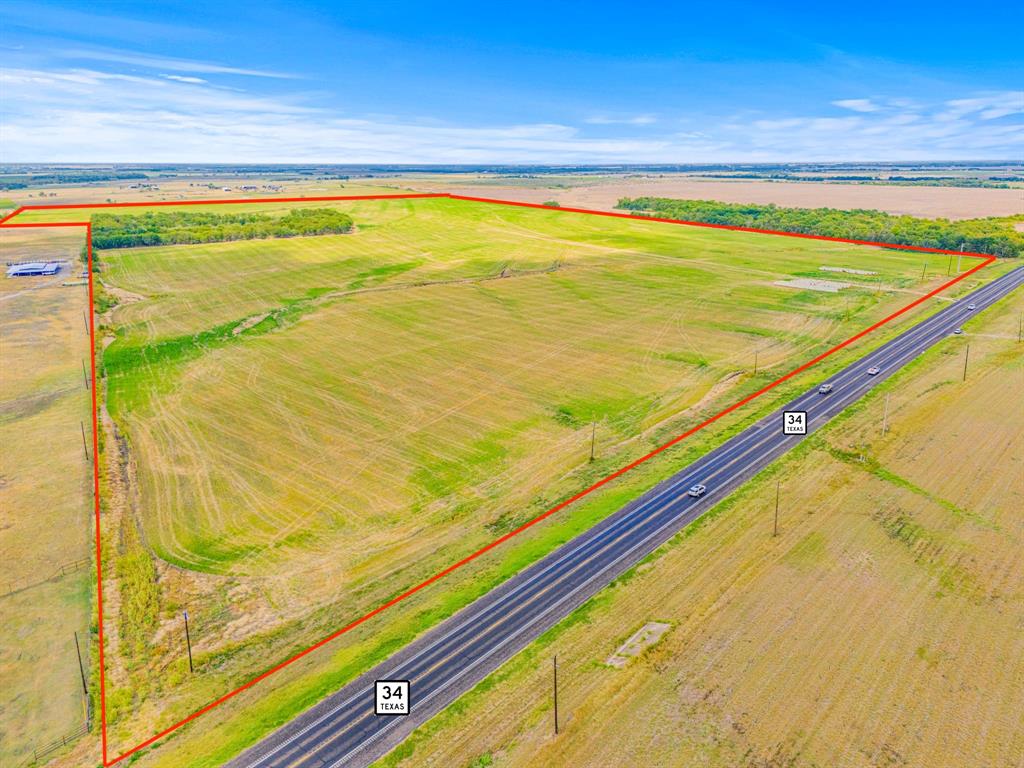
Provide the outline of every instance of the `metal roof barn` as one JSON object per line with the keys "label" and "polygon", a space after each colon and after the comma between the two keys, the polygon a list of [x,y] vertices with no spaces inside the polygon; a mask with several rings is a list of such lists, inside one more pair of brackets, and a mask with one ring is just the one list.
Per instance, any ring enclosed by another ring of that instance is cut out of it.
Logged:
{"label": "metal roof barn", "polygon": [[46,276],[57,274],[60,270],[60,262],[28,262],[10,266],[7,270],[7,277]]}

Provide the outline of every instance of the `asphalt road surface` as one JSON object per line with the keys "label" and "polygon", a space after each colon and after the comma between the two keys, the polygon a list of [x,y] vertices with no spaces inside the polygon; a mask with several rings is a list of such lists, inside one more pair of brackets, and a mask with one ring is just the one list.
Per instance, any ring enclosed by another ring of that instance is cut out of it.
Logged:
{"label": "asphalt road surface", "polygon": [[[804,438],[782,434],[782,411],[806,411],[809,435],[924,350],[946,337],[968,319],[1024,283],[1023,266],[962,298],[825,380],[834,386],[829,394],[818,394],[818,385],[675,474],[638,499],[483,596],[382,663],[275,732],[230,763],[231,768],[333,768],[365,766],[389,751],[411,732],[613,580]],[[411,682],[410,716],[378,716],[374,714],[374,680],[407,680]],[[698,499],[687,495],[687,488],[698,483],[706,485],[706,494]],[[881,369],[877,376],[866,373],[872,366]]]}

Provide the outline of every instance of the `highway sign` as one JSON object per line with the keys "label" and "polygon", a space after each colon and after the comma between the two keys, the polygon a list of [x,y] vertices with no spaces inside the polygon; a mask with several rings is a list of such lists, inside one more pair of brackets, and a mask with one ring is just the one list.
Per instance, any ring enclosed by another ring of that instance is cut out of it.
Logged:
{"label": "highway sign", "polygon": [[807,415],[805,411],[787,411],[783,413],[783,435],[807,435]]}
{"label": "highway sign", "polygon": [[410,683],[406,680],[380,680],[375,682],[375,715],[408,715],[410,711]]}

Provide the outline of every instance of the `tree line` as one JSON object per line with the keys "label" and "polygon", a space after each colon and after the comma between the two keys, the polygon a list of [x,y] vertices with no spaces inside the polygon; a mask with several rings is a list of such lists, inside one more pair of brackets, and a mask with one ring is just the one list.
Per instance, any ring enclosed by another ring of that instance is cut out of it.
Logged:
{"label": "tree line", "polygon": [[97,249],[107,249],[176,244],[192,244],[264,238],[346,233],[352,231],[353,221],[349,215],[333,209],[315,208],[293,210],[283,216],[277,217],[259,213],[220,213],[188,211],[152,211],[139,214],[113,213],[95,214],[92,219],[92,246]]}
{"label": "tree line", "polygon": [[744,173],[700,173],[701,178],[736,179],[763,179],[775,181],[819,182],[828,183],[857,183],[904,186],[932,186],[978,188],[1013,188],[1010,182],[1024,182],[1024,176],[991,176],[980,178],[945,176],[862,175],[803,175],[799,173],[786,173],[746,172]]}
{"label": "tree line", "polygon": [[982,218],[956,221],[941,218],[927,219],[904,215],[894,215],[875,210],[840,210],[828,208],[790,208],[773,205],[733,204],[707,200],[683,200],[667,198],[642,197],[619,199],[618,208],[671,219],[809,234],[866,241],[985,253],[1003,257],[1018,257],[1024,254],[1024,233],[1014,229],[1014,222],[1024,221],[1024,216]]}
{"label": "tree line", "polygon": [[29,173],[17,173],[0,175],[0,190],[10,190],[23,189],[33,186],[59,184],[74,184],[107,181],[143,179],[149,178],[145,173],[137,172],[103,172],[83,171],[79,172],[33,174]]}

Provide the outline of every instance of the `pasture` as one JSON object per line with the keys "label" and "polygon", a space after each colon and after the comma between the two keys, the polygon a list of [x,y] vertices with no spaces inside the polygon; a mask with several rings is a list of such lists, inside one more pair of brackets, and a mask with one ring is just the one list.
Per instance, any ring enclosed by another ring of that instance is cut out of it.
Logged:
{"label": "pasture", "polygon": [[[82,365],[90,355],[85,323],[88,302],[84,285],[64,287],[60,284],[75,276],[65,271],[57,276],[8,279],[0,275],[0,677],[3,681],[4,700],[0,710],[0,764],[21,765],[34,750],[75,731],[85,721],[85,705],[73,636],[77,631],[86,663],[93,644],[89,631],[89,595],[95,580],[91,553],[91,469],[84,454],[80,426],[91,422],[89,393],[83,380]],[[72,273],[80,272],[81,233],[46,230],[0,230],[0,248],[4,262],[40,259],[70,259]]]}
{"label": "pasture", "polygon": [[[336,587],[368,572],[380,575],[406,560],[420,560],[475,533],[500,531],[503,520],[589,457],[590,432],[599,430],[602,450],[628,441],[701,401],[727,377],[752,366],[755,347],[764,369],[791,363],[869,323],[885,302],[876,288],[913,286],[917,255],[442,200],[351,203],[358,234],[101,252],[104,281],[123,302],[111,315],[116,340],[103,352],[110,410],[128,433],[137,468],[146,536],[161,557],[186,569],[292,581],[305,602],[336,597]],[[822,274],[820,266],[852,267],[878,273],[839,295],[778,287],[777,279]]]}

